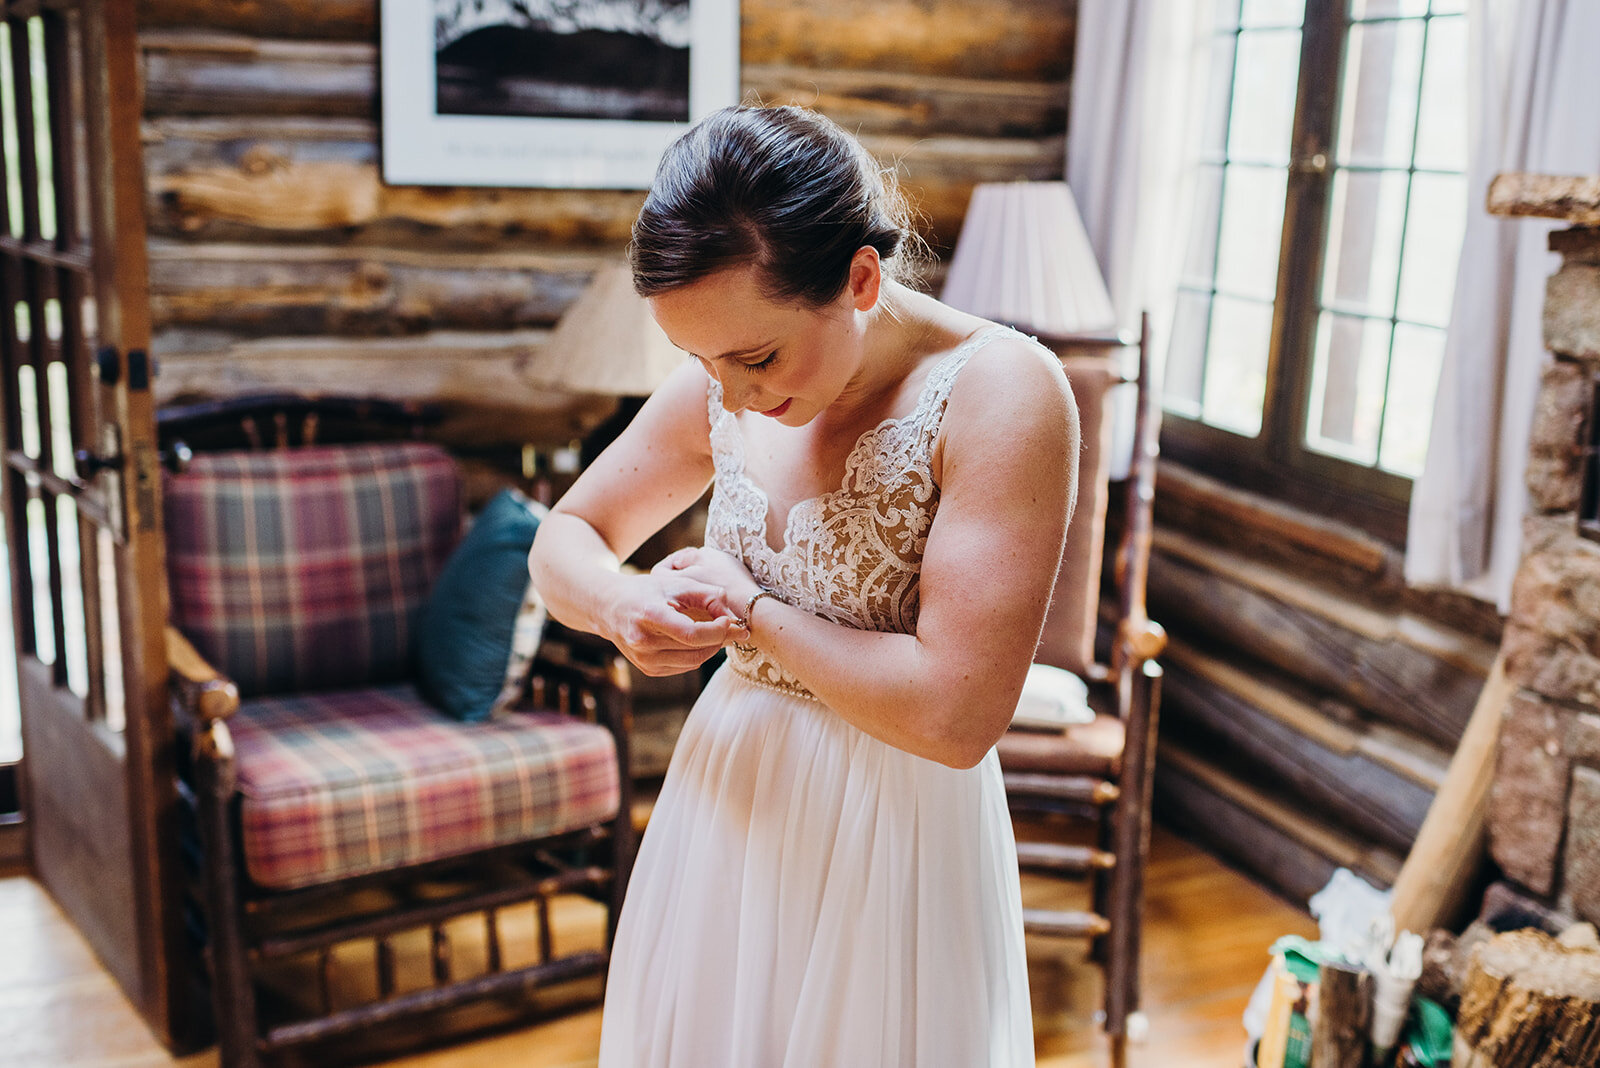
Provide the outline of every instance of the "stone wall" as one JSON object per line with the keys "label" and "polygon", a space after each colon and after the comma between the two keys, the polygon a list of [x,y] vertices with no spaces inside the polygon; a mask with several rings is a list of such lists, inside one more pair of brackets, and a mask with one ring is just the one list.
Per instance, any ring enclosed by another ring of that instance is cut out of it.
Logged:
{"label": "stone wall", "polygon": [[1596,380],[1600,373],[1600,224],[1600,181],[1572,180],[1558,187],[1559,199],[1529,195],[1527,182],[1512,214],[1554,215],[1591,224],[1552,233],[1551,248],[1563,254],[1563,266],[1549,279],[1544,317],[1545,341],[1554,358],[1545,374],[1530,443],[1530,515],[1526,521],[1523,561],[1516,580],[1503,645],[1507,669],[1518,690],[1505,714],[1490,810],[1490,850],[1506,876],[1550,903],[1583,919],[1600,922],[1600,542],[1580,534],[1578,515],[1586,461],[1594,438]]}

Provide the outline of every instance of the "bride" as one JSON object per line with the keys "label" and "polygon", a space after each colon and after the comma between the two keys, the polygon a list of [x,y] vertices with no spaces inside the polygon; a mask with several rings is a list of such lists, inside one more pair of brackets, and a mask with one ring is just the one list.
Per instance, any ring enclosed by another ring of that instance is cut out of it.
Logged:
{"label": "bride", "polygon": [[[996,754],[1038,642],[1075,497],[1077,413],[1058,361],[1031,338],[943,305],[903,281],[914,238],[891,178],[835,123],[805,109],[737,107],[712,114],[668,149],[633,231],[634,283],[671,341],[690,355],[542,524],[529,564],[552,616],[608,638],[647,675],[690,671],[726,646],[729,654],[688,717],[639,851],[613,947],[602,1026],[602,1068],[1020,1068],[1034,1062],[1015,847]],[[618,564],[711,486],[706,545],[674,551],[648,574],[620,574]]]}

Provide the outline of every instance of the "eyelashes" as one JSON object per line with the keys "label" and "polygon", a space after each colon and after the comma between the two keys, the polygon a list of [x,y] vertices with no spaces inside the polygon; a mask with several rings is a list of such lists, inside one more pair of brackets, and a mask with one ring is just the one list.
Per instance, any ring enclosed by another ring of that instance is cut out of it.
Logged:
{"label": "eyelashes", "polygon": [[742,363],[739,365],[749,371],[759,371],[768,367],[773,364],[776,358],[776,351],[774,350],[761,360],[753,363]]}

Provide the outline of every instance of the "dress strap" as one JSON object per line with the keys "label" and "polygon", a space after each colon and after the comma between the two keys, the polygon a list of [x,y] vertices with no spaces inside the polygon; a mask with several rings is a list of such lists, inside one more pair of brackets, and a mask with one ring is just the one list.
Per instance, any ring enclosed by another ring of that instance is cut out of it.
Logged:
{"label": "dress strap", "polygon": [[918,438],[925,449],[931,451],[938,434],[955,380],[972,356],[993,340],[1009,337],[1022,339],[1039,346],[1036,339],[1031,338],[1010,327],[999,325],[993,325],[979,330],[965,339],[930,371],[913,413],[906,421],[918,428]]}

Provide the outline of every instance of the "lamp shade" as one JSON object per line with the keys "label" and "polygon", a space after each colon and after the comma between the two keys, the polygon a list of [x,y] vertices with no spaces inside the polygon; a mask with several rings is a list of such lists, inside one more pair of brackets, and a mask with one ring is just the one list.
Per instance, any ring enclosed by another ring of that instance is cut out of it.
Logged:
{"label": "lamp shade", "polygon": [[1068,184],[1060,181],[981,183],[974,188],[969,207],[949,268],[941,299],[951,306],[1046,337],[1109,333],[1117,327],[1112,303]]}
{"label": "lamp shade", "polygon": [[686,357],[683,351],[673,346],[654,320],[644,299],[635,292],[627,265],[613,262],[598,270],[587,289],[570,306],[547,341],[533,377],[568,392],[631,396],[649,396]]}

